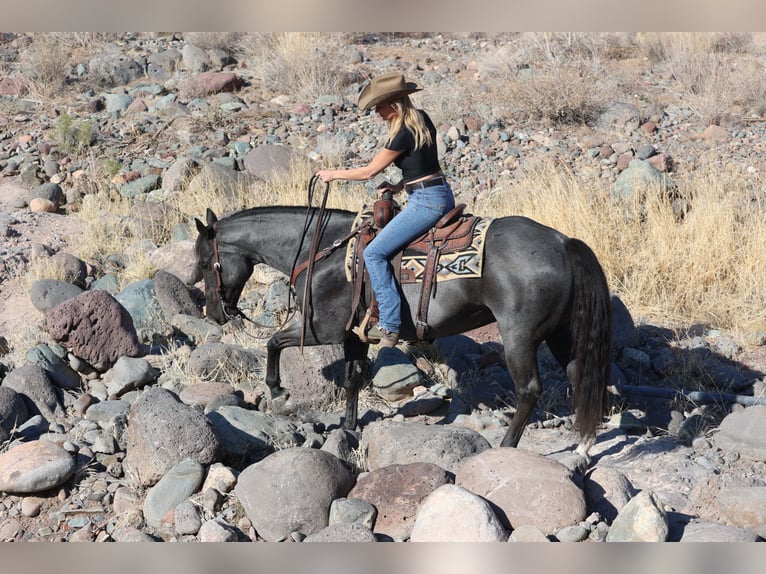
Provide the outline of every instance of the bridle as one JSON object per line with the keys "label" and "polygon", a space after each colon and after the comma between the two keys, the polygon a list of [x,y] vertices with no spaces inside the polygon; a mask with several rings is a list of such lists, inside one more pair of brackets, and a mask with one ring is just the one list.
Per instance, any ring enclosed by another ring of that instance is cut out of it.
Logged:
{"label": "bridle", "polygon": [[240,317],[260,327],[267,327],[258,323],[249,317],[238,307],[234,306],[234,310],[235,314],[231,314],[227,311],[227,307],[224,301],[223,292],[222,269],[219,252],[216,222],[212,227],[213,231],[212,238],[214,261],[213,266],[216,276],[216,294],[218,298],[221,311],[227,322]]}

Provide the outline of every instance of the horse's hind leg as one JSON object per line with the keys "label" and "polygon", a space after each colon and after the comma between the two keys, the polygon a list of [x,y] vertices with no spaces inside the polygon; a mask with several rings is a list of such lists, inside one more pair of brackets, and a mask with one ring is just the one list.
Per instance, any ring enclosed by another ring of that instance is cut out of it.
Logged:
{"label": "horse's hind leg", "polygon": [[344,341],[344,354],[346,362],[346,370],[343,385],[346,395],[346,409],[343,427],[348,430],[356,429],[358,416],[358,401],[359,393],[365,381],[365,367],[367,359],[367,353],[369,345],[354,338]]}
{"label": "horse's hind leg", "polygon": [[527,423],[530,418],[540,396],[542,392],[542,387],[537,362],[536,347],[529,342],[520,343],[512,341],[510,337],[504,337],[504,340],[509,340],[509,344],[505,344],[506,361],[508,368],[516,387],[517,407],[509,428],[501,444],[504,447],[517,447]]}

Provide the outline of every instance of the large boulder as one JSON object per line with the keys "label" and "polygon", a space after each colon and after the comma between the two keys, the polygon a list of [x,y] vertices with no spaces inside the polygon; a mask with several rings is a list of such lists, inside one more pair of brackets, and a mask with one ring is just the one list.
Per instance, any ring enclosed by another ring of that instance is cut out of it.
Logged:
{"label": "large boulder", "polygon": [[62,345],[100,371],[107,371],[122,356],[137,357],[143,353],[130,314],[111,294],[102,290],[85,292],[62,303],[49,311],[46,317],[46,328],[53,340]]}
{"label": "large boulder", "polygon": [[219,460],[220,444],[211,423],[200,410],[182,403],[174,393],[162,388],[150,388],[133,404],[128,419],[127,444],[127,454],[125,458],[126,473],[135,486],[149,486],[154,484],[177,463],[188,458],[196,461],[203,465],[208,465]]}
{"label": "large boulder", "polygon": [[329,512],[333,500],[344,497],[353,486],[354,478],[349,466],[327,452],[301,447],[294,447],[279,451],[248,467],[240,473],[235,492],[259,536],[268,541],[282,541],[295,531],[309,536],[329,526]]}

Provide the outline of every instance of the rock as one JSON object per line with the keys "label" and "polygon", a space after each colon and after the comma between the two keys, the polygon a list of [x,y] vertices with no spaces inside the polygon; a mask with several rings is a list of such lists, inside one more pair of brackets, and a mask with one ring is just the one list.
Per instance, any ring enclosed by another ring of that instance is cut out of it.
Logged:
{"label": "rock", "polygon": [[55,420],[64,416],[64,409],[60,398],[47,372],[38,365],[29,364],[16,368],[8,373],[2,383],[3,387],[11,389],[26,400],[26,404],[31,415],[40,414],[48,420]]}
{"label": "rock", "polygon": [[754,405],[742,410],[734,412],[726,416],[720,424],[717,432],[712,439],[715,445],[722,450],[738,452],[742,456],[758,461],[766,461],[766,405]]}
{"label": "rock", "polygon": [[411,422],[398,422],[391,420],[374,421],[366,426],[360,443],[367,456],[368,467],[373,470],[395,464],[408,464],[414,462],[426,462],[435,464],[451,472],[456,472],[464,459],[490,448],[489,442],[476,431],[461,427],[422,424]]}
{"label": "rock", "polygon": [[221,447],[212,425],[200,411],[184,404],[170,391],[160,388],[150,388],[133,404],[128,418],[127,449],[124,464],[132,484],[138,486],[150,486],[156,483],[176,464],[188,457],[204,465],[217,462]]}
{"label": "rock", "polygon": [[71,455],[61,447],[52,442],[44,440],[23,443],[0,454],[0,491],[11,494],[21,494],[42,492],[58,486],[66,482],[75,472],[75,462]]}
{"label": "rock", "polygon": [[105,371],[112,367],[120,356],[139,357],[142,353],[130,313],[111,295],[102,290],[84,292],[80,295],[66,301],[51,309],[46,317],[46,327],[53,340],[63,345],[97,369]]}
{"label": "rock", "polygon": [[281,450],[256,463],[249,466],[241,472],[235,492],[259,536],[268,541],[283,540],[296,530],[308,536],[328,526],[330,504],[333,500],[345,496],[352,487],[354,479],[349,468],[334,456],[319,450],[297,447]]}
{"label": "rock", "polygon": [[198,532],[198,537],[200,542],[236,542],[238,539],[238,535],[231,525],[218,518],[214,518],[203,523]]}
{"label": "rock", "polygon": [[669,529],[667,517],[665,513],[653,492],[647,490],[643,490],[624,506],[615,519],[607,535],[606,542],[663,542],[667,540]]}
{"label": "rock", "polygon": [[244,158],[244,164],[246,171],[260,179],[269,182],[288,176],[292,169],[291,166],[302,161],[308,161],[305,157],[301,155],[294,149],[288,146],[278,145],[262,144],[251,150]]}
{"label": "rock", "polygon": [[562,464],[538,454],[520,449],[500,447],[487,450],[466,459],[456,473],[455,484],[489,500],[494,506],[499,517],[505,527],[515,529],[525,524],[532,524],[547,534],[552,534],[561,528],[579,523],[587,516],[584,492],[574,483],[572,472]]}
{"label": "rock", "polygon": [[423,383],[422,374],[412,363],[402,350],[396,347],[390,348],[382,347],[378,353],[372,373],[372,382],[374,390],[385,400],[394,401],[412,397],[412,390]]}
{"label": "rock", "polygon": [[418,510],[410,537],[410,542],[505,542],[508,538],[506,531],[490,505],[486,500],[459,486],[451,484],[445,484],[436,489],[424,499]]}
{"label": "rock", "polygon": [[400,465],[396,464],[374,470],[359,478],[356,484],[348,494],[348,498],[356,498],[367,502],[378,510],[373,531],[385,540],[404,541],[410,537],[416,514],[423,500],[432,492],[441,486],[453,482],[445,469],[430,463],[413,463]]}
{"label": "rock", "polygon": [[753,532],[762,538],[766,539],[766,486],[743,486],[741,487],[727,487],[721,488],[716,497],[716,503],[724,516],[736,526]]}
{"label": "rock", "polygon": [[295,422],[291,418],[246,409],[236,406],[223,406],[208,414],[208,419],[221,443],[222,451],[229,460],[236,460],[248,464],[259,461],[275,451],[275,445],[286,447],[298,446],[302,441]]}
{"label": "rock", "polygon": [[202,483],[204,475],[204,469],[198,461],[191,459],[184,459],[171,468],[153,487],[148,490],[143,507],[144,516],[148,524],[155,527],[160,526],[163,518],[167,512],[173,509],[197,491]]}
{"label": "rock", "polygon": [[537,527],[531,524],[525,524],[513,530],[509,538],[509,542],[551,542],[544,532]]}
{"label": "rock", "polygon": [[375,534],[368,528],[360,524],[352,523],[354,524],[338,524],[330,525],[319,531],[306,537],[303,542],[376,542]]}
{"label": "rock", "polygon": [[169,325],[163,318],[161,309],[157,299],[153,279],[143,279],[129,284],[114,297],[129,313],[137,333],[143,340],[150,341],[155,333],[163,333],[168,330]]}
{"label": "rock", "polygon": [[30,288],[30,299],[37,310],[45,314],[50,310],[62,303],[79,295],[84,291],[82,288],[65,281],[50,279],[41,279],[34,282]]}
{"label": "rock", "polygon": [[159,371],[150,365],[150,363],[144,358],[135,358],[123,356],[119,358],[111,369],[105,373],[102,378],[107,384],[107,389],[110,396],[117,397],[128,391],[141,388],[155,381],[159,375]]}
{"label": "rock", "polygon": [[605,520],[612,522],[621,510],[633,497],[636,493],[629,480],[619,471],[613,468],[595,466],[585,475],[584,488],[588,509],[592,512],[598,512]]}
{"label": "rock", "polygon": [[261,373],[265,365],[265,357],[264,353],[237,345],[215,342],[209,342],[196,347],[192,352],[187,363],[187,368],[190,374],[205,380],[219,382],[227,382],[231,380],[239,380],[243,382],[249,380],[253,373]]}
{"label": "rock", "polygon": [[723,542],[737,543],[738,542],[756,542],[761,540],[759,536],[751,530],[712,522],[700,521],[695,521],[688,524],[684,529],[680,542],[695,542],[700,543]]}
{"label": "rock", "polygon": [[[167,310],[165,317],[169,318],[176,313],[183,313],[198,317],[202,316],[200,308],[192,299],[187,286],[193,285],[202,280],[202,272],[197,263],[193,253],[194,247],[194,242],[190,240],[176,240],[159,247],[149,255],[149,262],[160,271],[154,275],[155,288],[160,304],[174,302]],[[179,286],[165,275],[170,275],[176,278],[180,284]],[[158,280],[162,282],[163,294],[159,292]],[[157,278],[160,273],[164,274]],[[164,306],[162,312],[166,311]]]}
{"label": "rock", "polygon": [[29,417],[27,406],[22,396],[9,386],[0,386],[0,445],[9,439],[14,429],[24,423]]}
{"label": "rock", "polygon": [[338,498],[332,502],[328,521],[330,526],[338,524],[360,524],[371,531],[374,527],[377,517],[377,508],[369,502],[355,498]]}

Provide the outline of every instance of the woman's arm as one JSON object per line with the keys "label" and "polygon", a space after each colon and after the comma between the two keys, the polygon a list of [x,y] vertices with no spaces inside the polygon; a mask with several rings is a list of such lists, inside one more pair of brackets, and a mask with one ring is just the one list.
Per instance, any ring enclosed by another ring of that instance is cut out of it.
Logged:
{"label": "woman's arm", "polygon": [[327,170],[319,170],[316,175],[326,183],[336,180],[342,180],[365,181],[373,178],[381,172],[392,163],[401,152],[391,150],[384,148],[373,158],[367,166],[349,169]]}

